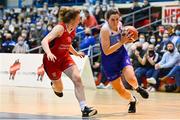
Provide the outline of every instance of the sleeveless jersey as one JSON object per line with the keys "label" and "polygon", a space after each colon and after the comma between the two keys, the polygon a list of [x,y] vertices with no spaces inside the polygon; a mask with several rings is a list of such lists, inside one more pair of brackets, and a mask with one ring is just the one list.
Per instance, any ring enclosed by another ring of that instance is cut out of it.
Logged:
{"label": "sleeveless jersey", "polygon": [[66,25],[62,22],[63,23],[59,23],[60,26],[61,24],[64,28],[64,32],[61,36],[54,39],[50,44],[50,49],[53,54],[58,58],[62,58],[60,57],[65,56],[69,54],[69,49],[73,39],[75,36],[75,30],[73,30],[70,34],[67,30],[67,29]]}
{"label": "sleeveless jersey", "polygon": [[[111,81],[116,79],[117,78],[121,75],[121,72],[124,67],[128,65],[132,65],[131,64],[129,57],[125,48],[124,45],[122,46],[114,52],[113,53],[109,55],[105,55],[102,49],[102,45],[100,43],[101,49],[101,61],[104,72],[107,78],[107,79]],[[114,45],[115,44],[121,40],[122,27],[122,23],[120,21],[118,25],[118,30],[117,32],[110,29],[108,22],[107,22],[101,27],[104,28],[105,28],[109,30],[110,38],[109,37],[110,41],[110,46]]]}

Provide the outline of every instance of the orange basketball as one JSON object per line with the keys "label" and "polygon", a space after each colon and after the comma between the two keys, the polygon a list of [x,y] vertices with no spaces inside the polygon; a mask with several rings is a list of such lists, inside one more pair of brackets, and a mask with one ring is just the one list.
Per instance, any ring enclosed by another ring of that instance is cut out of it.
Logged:
{"label": "orange basketball", "polygon": [[138,31],[135,27],[131,26],[125,26],[124,29],[126,31],[130,31],[128,32],[133,33],[133,40],[130,42],[133,42],[137,40],[138,38]]}

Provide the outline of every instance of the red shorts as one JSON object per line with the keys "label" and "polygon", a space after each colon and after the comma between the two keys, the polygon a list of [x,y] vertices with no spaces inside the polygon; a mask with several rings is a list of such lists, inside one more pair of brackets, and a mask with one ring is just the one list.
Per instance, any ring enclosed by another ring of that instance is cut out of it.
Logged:
{"label": "red shorts", "polygon": [[55,62],[51,61],[48,61],[46,54],[45,56],[44,54],[43,61],[45,71],[50,79],[53,80],[57,80],[61,78],[61,75],[63,71],[73,65],[75,65],[75,63],[73,59],[72,59],[70,55],[61,57],[60,59],[56,59],[56,60]]}

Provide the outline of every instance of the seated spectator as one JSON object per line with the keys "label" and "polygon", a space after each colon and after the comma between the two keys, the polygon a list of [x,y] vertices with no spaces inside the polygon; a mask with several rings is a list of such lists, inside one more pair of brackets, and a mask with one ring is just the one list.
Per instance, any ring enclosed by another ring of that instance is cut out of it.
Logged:
{"label": "seated spectator", "polygon": [[170,41],[173,41],[173,38],[175,35],[173,26],[169,25],[167,26],[166,27],[166,28],[169,38]]}
{"label": "seated spectator", "polygon": [[103,12],[101,6],[96,6],[94,15],[99,25],[101,24],[105,21]]}
{"label": "seated spectator", "polygon": [[15,43],[13,39],[12,41],[12,35],[9,33],[7,33],[5,37],[5,42],[2,43],[2,47],[1,51],[5,53],[12,53],[12,51],[16,43]]}
{"label": "seated spectator", "polygon": [[180,92],[180,44],[178,48],[179,56],[176,64],[173,68],[167,75],[160,79],[162,81],[167,81],[170,77],[171,79],[171,77],[175,79],[177,88],[176,89],[174,92]]}
{"label": "seated spectator", "polygon": [[86,27],[90,28],[94,27],[98,25],[96,18],[92,15],[91,16],[88,10],[84,10],[85,18],[83,21],[83,25]]}
{"label": "seated spectator", "polygon": [[90,15],[89,11],[88,10],[84,10],[85,18],[82,22],[83,22],[84,27],[87,27],[92,29],[92,33],[93,35],[97,33],[98,31],[99,33],[99,28],[96,18],[95,19],[94,15]]}
{"label": "seated spectator", "polygon": [[168,74],[173,67],[176,63],[178,59],[179,55],[179,54],[176,50],[175,52],[175,47],[173,43],[169,41],[166,46],[167,50],[164,54],[160,62],[156,64],[155,65],[156,72],[152,77],[147,80],[147,82],[151,83],[152,84],[156,84],[156,88],[158,88],[160,83],[159,79],[157,78],[160,78]]}
{"label": "seated spectator", "polygon": [[[86,55],[90,55],[90,52],[88,48],[89,48],[90,45],[92,46],[95,45],[96,42],[96,39],[94,38],[94,36],[91,35],[91,30],[88,28],[85,29],[85,38],[80,42],[80,49],[86,49],[85,51],[83,51]],[[86,48],[87,48],[87,49]]]}
{"label": "seated spectator", "polygon": [[21,36],[19,36],[18,39],[18,41],[15,46],[13,50],[12,49],[12,53],[28,53],[29,48],[28,44],[25,43],[27,42],[25,42],[23,37]]}
{"label": "seated spectator", "polygon": [[154,45],[152,44],[151,43],[148,47],[148,48],[141,61],[139,62],[143,65],[142,67],[138,67],[135,71],[136,76],[139,84],[140,86],[142,83],[142,77],[149,78],[153,76],[151,75],[153,75],[155,71],[154,66],[157,61],[158,61],[159,57],[160,56],[156,53],[155,52]]}
{"label": "seated spectator", "polygon": [[169,37],[167,33],[164,33],[163,36],[161,43],[156,45],[156,49],[157,53],[161,55],[161,56],[166,52],[165,47],[166,49],[166,44],[168,43],[169,39]]}
{"label": "seated spectator", "polygon": [[176,45],[174,46],[178,46],[179,43],[180,45],[180,25],[177,25],[175,28],[175,35],[173,39],[172,38],[172,42]]}
{"label": "seated spectator", "polygon": [[163,39],[163,37],[165,29],[163,25],[159,25],[161,26],[158,26],[158,32],[156,34],[157,40],[157,44],[160,44]]}
{"label": "seated spectator", "polygon": [[155,47],[157,43],[157,40],[155,34],[152,34],[150,37],[149,42],[148,40],[149,43],[154,45]]}
{"label": "seated spectator", "polygon": [[132,53],[130,57],[131,59],[131,61],[135,70],[139,67],[142,67],[143,66],[140,61],[141,61],[145,53],[145,52],[142,48],[142,44],[140,42],[136,42],[135,45],[135,49],[132,50]]}

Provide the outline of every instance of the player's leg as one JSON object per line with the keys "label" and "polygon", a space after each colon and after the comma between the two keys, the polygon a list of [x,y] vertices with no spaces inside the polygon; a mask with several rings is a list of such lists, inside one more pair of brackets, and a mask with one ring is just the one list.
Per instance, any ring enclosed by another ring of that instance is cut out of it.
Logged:
{"label": "player's leg", "polygon": [[149,96],[148,92],[142,88],[138,86],[137,78],[136,78],[133,67],[131,65],[127,65],[127,66],[123,68],[122,72],[125,77],[126,81],[139,93],[140,93],[140,95],[144,98],[148,98]]}
{"label": "player's leg", "polygon": [[62,97],[63,95],[63,91],[62,93],[63,89],[63,85],[61,79],[57,79],[59,80],[51,80],[51,85],[54,92],[58,97]]}
{"label": "player's leg", "polygon": [[111,82],[113,88],[117,91],[119,95],[130,102],[130,106],[128,112],[131,113],[135,113],[136,111],[136,102],[137,102],[135,97],[126,89],[125,88],[122,82],[120,77],[116,79]]}
{"label": "player's leg", "polygon": [[85,97],[84,88],[80,77],[80,73],[76,65],[73,65],[71,66],[65,70],[64,71],[64,72],[72,81],[74,85],[75,94],[78,101],[80,105],[82,113],[82,116],[85,117],[93,116],[93,115],[97,114],[97,110],[92,108],[87,107],[86,100],[85,102]]}

